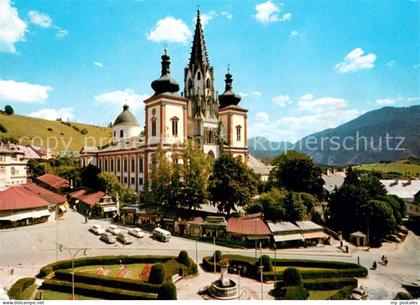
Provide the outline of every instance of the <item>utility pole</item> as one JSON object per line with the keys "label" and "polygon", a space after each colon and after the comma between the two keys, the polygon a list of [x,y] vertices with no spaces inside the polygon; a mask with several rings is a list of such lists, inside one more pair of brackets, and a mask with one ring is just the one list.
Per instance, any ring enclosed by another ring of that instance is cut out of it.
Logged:
{"label": "utility pole", "polygon": [[196,251],[196,261],[197,267],[199,265],[198,258],[198,242],[197,238],[195,243]]}

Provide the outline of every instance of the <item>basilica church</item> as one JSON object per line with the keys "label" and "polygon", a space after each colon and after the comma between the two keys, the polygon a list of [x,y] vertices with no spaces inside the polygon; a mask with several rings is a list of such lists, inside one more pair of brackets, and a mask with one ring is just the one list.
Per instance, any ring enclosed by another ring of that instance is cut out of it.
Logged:
{"label": "basilica church", "polygon": [[222,94],[218,96],[215,87],[214,70],[209,61],[199,12],[198,10],[193,42],[189,61],[184,73],[184,90],[180,93],[180,87],[177,81],[170,76],[170,59],[166,50],[161,57],[161,76],[150,84],[155,94],[144,101],[145,107],[145,122],[143,131],[134,115],[130,111],[126,104],[113,125],[113,137],[110,144],[102,147],[83,147],[80,153],[81,165],[86,166],[90,164],[96,165],[103,171],[112,173],[127,187],[136,191],[142,191],[155,158],[155,152],[160,147],[165,151],[169,159],[174,149],[180,149],[189,140],[194,140],[199,144],[203,152],[214,158],[218,158],[222,153],[229,153],[241,159],[261,174],[265,174],[263,165],[248,154],[247,131],[247,110],[239,106],[241,97],[233,92],[232,84],[233,80],[229,70],[225,76],[225,88]]}

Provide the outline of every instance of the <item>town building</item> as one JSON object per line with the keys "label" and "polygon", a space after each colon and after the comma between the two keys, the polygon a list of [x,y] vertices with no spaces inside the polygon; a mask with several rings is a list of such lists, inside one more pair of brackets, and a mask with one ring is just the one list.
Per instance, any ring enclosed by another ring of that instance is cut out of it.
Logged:
{"label": "town building", "polygon": [[[145,107],[145,119],[143,131],[135,116],[131,113],[129,107],[125,105],[113,124],[113,137],[111,143],[102,147],[83,147],[80,152],[81,166],[92,164],[98,167],[103,171],[113,173],[126,187],[138,192],[143,191],[150,169],[155,161],[155,153],[160,147],[171,160],[173,152],[183,148],[188,140],[196,141],[200,146],[203,152],[214,158],[218,158],[223,151],[240,158],[251,166],[257,162],[249,164],[248,143],[247,110],[239,106],[241,97],[233,91],[233,78],[228,68],[225,80],[225,88],[223,93],[218,95],[215,87],[214,68],[210,65],[199,11],[198,10],[193,42],[190,57],[184,75],[184,91],[179,95],[180,87],[177,81],[170,76],[170,58],[167,53],[166,48],[161,58],[161,76],[150,84],[155,94],[144,101]],[[260,169],[265,165],[258,164]],[[260,170],[266,176],[266,171]]]}
{"label": "town building", "polygon": [[70,189],[70,183],[68,180],[52,174],[44,174],[44,175],[37,177],[37,183],[43,187],[48,189],[56,193],[60,193],[62,194],[66,192],[66,191]]}
{"label": "town building", "polygon": [[60,217],[66,209],[65,206],[66,201],[65,197],[54,193],[40,187],[32,183],[26,183],[28,184],[15,185],[8,187],[0,192],[0,228],[7,228],[25,225],[30,225],[55,220],[55,212],[58,212]]}
{"label": "town building", "polygon": [[68,194],[69,198],[69,203],[73,206],[80,212],[85,215],[89,217],[93,217],[98,216],[104,218],[109,218],[113,217],[117,215],[119,211],[119,204],[113,200],[112,196],[109,195],[102,191],[98,191],[87,188],[81,188]]}
{"label": "town building", "polygon": [[255,214],[252,214],[241,217],[232,217],[228,219],[227,224],[227,240],[236,241],[242,244],[250,246],[251,245],[266,246],[270,244],[271,237],[272,235],[269,228],[263,219],[263,214],[259,213]]}

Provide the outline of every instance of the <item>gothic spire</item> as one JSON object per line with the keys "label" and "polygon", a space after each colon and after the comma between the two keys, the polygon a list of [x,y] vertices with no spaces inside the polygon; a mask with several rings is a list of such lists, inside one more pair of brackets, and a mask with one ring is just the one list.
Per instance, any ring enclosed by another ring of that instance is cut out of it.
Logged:
{"label": "gothic spire", "polygon": [[201,65],[199,66],[205,67],[209,65],[209,63],[207,51],[204,37],[204,33],[202,28],[200,15],[200,11],[201,10],[197,9],[197,15],[196,24],[193,43],[190,58],[189,65],[190,67],[196,64]]}

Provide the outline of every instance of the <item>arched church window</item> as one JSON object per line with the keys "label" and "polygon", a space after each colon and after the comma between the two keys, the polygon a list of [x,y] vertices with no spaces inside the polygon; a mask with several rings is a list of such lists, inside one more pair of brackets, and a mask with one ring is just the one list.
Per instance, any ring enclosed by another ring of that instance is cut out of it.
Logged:
{"label": "arched church window", "polygon": [[241,126],[239,125],[237,126],[236,127],[236,139],[237,141],[241,141]]}
{"label": "arched church window", "polygon": [[197,76],[197,80],[201,80],[201,74],[198,70]]}
{"label": "arched church window", "polygon": [[156,135],[156,119],[154,116],[151,120],[151,132],[153,137],[157,136]]}
{"label": "arched church window", "polygon": [[172,129],[172,135],[176,137],[177,135],[178,137],[178,124],[179,118],[175,117],[173,117],[172,119],[171,117]]}
{"label": "arched church window", "polygon": [[210,89],[210,81],[209,77],[206,81],[206,88],[209,89]]}
{"label": "arched church window", "polygon": [[188,84],[188,89],[191,93],[191,91],[193,88],[193,84],[191,79],[189,79]]}

